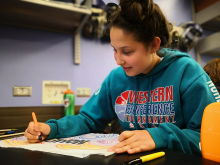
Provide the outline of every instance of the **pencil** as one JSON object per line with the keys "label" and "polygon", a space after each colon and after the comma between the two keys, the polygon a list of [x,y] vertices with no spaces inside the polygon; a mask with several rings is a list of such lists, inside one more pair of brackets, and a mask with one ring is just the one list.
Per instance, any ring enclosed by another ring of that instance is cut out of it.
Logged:
{"label": "pencil", "polygon": [[33,117],[34,124],[38,125],[37,119],[35,114],[36,113],[32,112],[32,119]]}
{"label": "pencil", "polygon": [[24,134],[26,132],[20,132],[22,133],[18,133],[5,135],[0,136],[0,138],[4,137],[13,136]]}
{"label": "pencil", "polygon": [[1,132],[14,131],[18,129],[4,129],[0,130],[0,132]]}
{"label": "pencil", "polygon": [[[35,114],[36,113],[32,112],[32,116],[34,123],[34,124],[38,125],[37,119]],[[42,138],[40,134],[38,138],[41,143],[42,143]]]}

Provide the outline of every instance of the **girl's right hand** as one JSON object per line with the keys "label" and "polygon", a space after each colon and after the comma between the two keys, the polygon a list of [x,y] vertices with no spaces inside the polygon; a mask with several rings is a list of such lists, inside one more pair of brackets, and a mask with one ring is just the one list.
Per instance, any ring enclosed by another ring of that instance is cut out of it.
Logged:
{"label": "girl's right hand", "polygon": [[38,138],[39,138],[39,134],[40,136],[41,134],[42,140],[45,140],[48,136],[51,130],[50,126],[47,124],[38,122],[38,125],[34,124],[34,122],[30,122],[26,130],[25,131],[24,136],[28,139],[26,140],[30,143],[36,143],[40,142]]}

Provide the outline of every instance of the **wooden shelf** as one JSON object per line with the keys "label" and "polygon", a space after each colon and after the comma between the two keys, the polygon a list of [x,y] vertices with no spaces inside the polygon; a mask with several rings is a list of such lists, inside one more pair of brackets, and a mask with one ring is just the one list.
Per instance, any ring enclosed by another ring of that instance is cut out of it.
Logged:
{"label": "wooden shelf", "polygon": [[209,29],[211,30],[220,31],[220,1],[217,2],[202,10],[195,14],[195,17],[196,23],[200,24],[203,28]]}
{"label": "wooden shelf", "polygon": [[0,24],[14,26],[44,30],[58,32],[62,33],[75,34],[80,30],[87,20],[91,14],[91,0],[87,0],[85,6],[67,3],[58,2],[58,1],[34,0],[0,0]]}
{"label": "wooden shelf", "polygon": [[219,56],[220,56],[220,45],[219,41],[220,37],[220,32],[217,32],[199,41],[197,47],[200,54],[210,55]]}

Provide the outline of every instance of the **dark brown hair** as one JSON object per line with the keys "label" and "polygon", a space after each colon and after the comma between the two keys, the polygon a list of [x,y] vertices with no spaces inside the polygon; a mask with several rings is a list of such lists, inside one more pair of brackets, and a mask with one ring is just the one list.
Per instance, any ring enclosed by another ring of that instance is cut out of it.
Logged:
{"label": "dark brown hair", "polygon": [[162,47],[166,47],[169,42],[169,37],[170,39],[169,32],[168,23],[166,19],[159,6],[152,1],[154,0],[120,0],[119,5],[120,6],[116,12],[115,12],[109,17],[108,22],[110,27],[115,27],[120,28],[126,33],[132,33],[137,41],[139,41],[143,43],[148,46],[154,39],[155,37],[159,37],[161,39],[161,43],[160,46]]}
{"label": "dark brown hair", "polygon": [[212,60],[205,65],[204,68],[205,72],[209,75],[210,79],[212,80],[215,85],[220,86],[220,58],[215,58],[217,59]]}

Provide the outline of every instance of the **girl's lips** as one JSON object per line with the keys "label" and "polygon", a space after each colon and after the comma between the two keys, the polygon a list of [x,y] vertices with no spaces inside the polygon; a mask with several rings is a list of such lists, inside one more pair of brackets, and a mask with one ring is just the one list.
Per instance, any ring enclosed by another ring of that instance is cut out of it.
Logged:
{"label": "girl's lips", "polygon": [[124,71],[127,71],[131,69],[133,67],[123,67]]}

